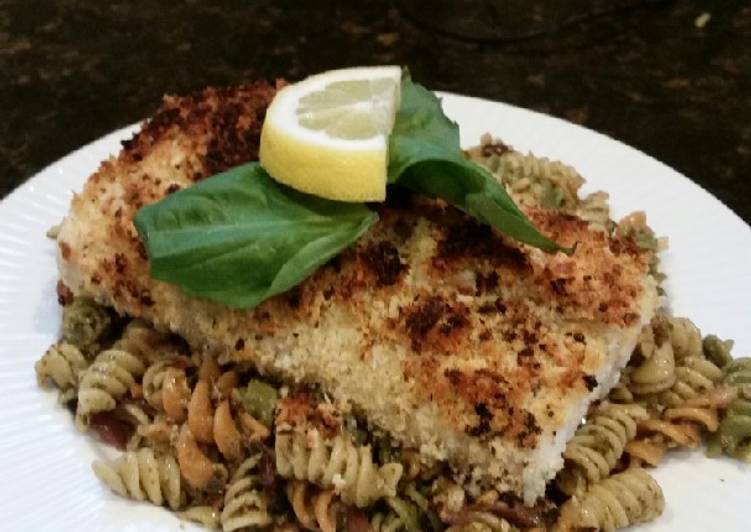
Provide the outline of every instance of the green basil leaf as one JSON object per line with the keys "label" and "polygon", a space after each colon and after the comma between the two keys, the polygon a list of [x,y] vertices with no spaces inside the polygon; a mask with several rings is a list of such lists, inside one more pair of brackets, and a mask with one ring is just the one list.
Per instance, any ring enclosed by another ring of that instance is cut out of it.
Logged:
{"label": "green basil leaf", "polygon": [[249,163],[229,170],[169,196],[140,210],[133,221],[148,251],[152,278],[179,285],[187,295],[204,297],[235,308],[249,308],[300,283],[318,268],[354,242],[377,220],[377,215],[362,204],[336,202],[298,192],[275,181],[256,163]]}
{"label": "green basil leaf", "polygon": [[400,107],[389,142],[389,160],[388,183],[405,186],[417,192],[441,198],[482,222],[488,224],[513,238],[549,252],[562,251],[570,254],[574,249],[563,248],[541,234],[518,208],[502,186],[487,170],[463,157],[460,150],[458,126],[442,113],[440,101],[433,93],[406,78],[402,81]]}

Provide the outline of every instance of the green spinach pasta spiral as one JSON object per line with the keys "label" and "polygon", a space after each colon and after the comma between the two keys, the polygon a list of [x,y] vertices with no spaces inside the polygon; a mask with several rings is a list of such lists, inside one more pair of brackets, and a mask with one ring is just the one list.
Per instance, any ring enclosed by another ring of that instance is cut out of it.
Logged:
{"label": "green spinach pasta spiral", "polygon": [[92,353],[98,350],[103,339],[108,336],[112,328],[112,315],[106,308],[87,298],[75,298],[71,303],[63,307],[62,320],[62,335],[63,341],[73,344],[85,352]]}
{"label": "green spinach pasta spiral", "polygon": [[220,518],[221,525],[224,532],[230,532],[235,530],[253,527],[263,527],[269,525],[272,519],[268,509],[268,503],[267,496],[259,489],[260,481],[256,470],[261,458],[261,454],[254,454],[242,462],[231,478],[224,495],[224,505]]}
{"label": "green spinach pasta spiral", "polygon": [[566,463],[565,467],[558,476],[557,483],[563,492],[569,495],[582,493],[589,484],[596,483],[608,476],[622,455],[626,444],[635,437],[637,430],[637,421],[646,419],[648,415],[646,410],[638,405],[623,405],[611,404],[596,411],[587,418],[587,422],[577,430],[574,436],[568,443],[564,452]]}
{"label": "green spinach pasta spiral", "polygon": [[375,509],[370,521],[370,527],[373,532],[419,532],[426,531],[439,532],[445,528],[438,517],[432,509],[429,502],[413,485],[409,483],[399,496],[384,498],[381,507]]}
{"label": "green spinach pasta spiral", "polygon": [[93,472],[114,491],[121,496],[141,501],[148,499],[151,503],[161,506],[165,504],[175,511],[182,506],[181,487],[181,477],[179,467],[173,455],[157,455],[151,448],[142,448],[137,451],[129,451],[112,464],[96,460],[92,465]]}
{"label": "green spinach pasta spiral", "polygon": [[718,430],[709,441],[708,454],[715,456],[723,453],[743,461],[751,462],[751,358],[743,357],[730,362],[724,369],[725,373],[724,382],[735,389],[737,396],[729,405],[720,423]]}
{"label": "green spinach pasta spiral", "polygon": [[94,361],[81,375],[81,379],[78,391],[78,400],[76,418],[78,425],[83,428],[87,426],[89,414],[115,409],[118,400],[124,396],[143,374],[146,368],[141,359],[126,351],[119,349],[109,349],[98,354]]}
{"label": "green spinach pasta spiral", "polygon": [[630,468],[623,472],[607,478],[591,486],[582,496],[574,496],[562,506],[559,519],[554,530],[559,532],[585,529],[598,530],[607,532],[652,520],[661,514],[664,508],[664,497],[658,483],[642,468]]}
{"label": "green spinach pasta spiral", "polygon": [[79,349],[72,344],[62,341],[52,345],[35,365],[38,384],[42,386],[47,386],[51,382],[61,390],[60,401],[66,402],[74,397],[78,384],[80,375],[88,366],[88,361]]}
{"label": "green spinach pasta spiral", "polygon": [[396,486],[402,474],[402,465],[397,463],[389,463],[379,467],[373,460],[371,447],[367,445],[358,446],[344,434],[340,434],[331,439],[325,439],[317,429],[310,429],[306,434],[298,431],[278,433],[276,437],[275,450],[277,470],[282,477],[309,481],[325,488],[333,488],[340,494],[343,501],[361,508],[368,506],[380,498],[396,495]]}
{"label": "green spinach pasta spiral", "polygon": [[710,334],[703,339],[702,346],[702,350],[705,357],[719,367],[723,368],[730,364],[733,360],[731,352],[734,344],[733,340],[723,340],[715,335]]}
{"label": "green spinach pasta spiral", "polygon": [[388,497],[384,499],[386,509],[375,512],[370,521],[370,527],[373,532],[420,532],[419,510],[415,505],[399,497]]}

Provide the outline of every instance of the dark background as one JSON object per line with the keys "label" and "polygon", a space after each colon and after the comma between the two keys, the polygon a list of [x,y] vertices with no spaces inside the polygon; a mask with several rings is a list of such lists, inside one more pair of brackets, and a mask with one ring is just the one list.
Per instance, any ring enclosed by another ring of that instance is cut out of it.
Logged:
{"label": "dark background", "polygon": [[[559,116],[613,136],[669,164],[712,191],[747,221],[751,221],[751,3],[747,0],[596,0],[394,1],[344,2],[236,1],[167,1],[0,0],[0,197],[47,164],[110,131],[148,116],[164,93],[182,93],[213,84],[227,84],[255,78],[299,78],[321,70],[348,65],[390,63],[409,65],[415,79],[432,88],[501,100]],[[703,25],[696,19],[706,12],[712,17]]]}

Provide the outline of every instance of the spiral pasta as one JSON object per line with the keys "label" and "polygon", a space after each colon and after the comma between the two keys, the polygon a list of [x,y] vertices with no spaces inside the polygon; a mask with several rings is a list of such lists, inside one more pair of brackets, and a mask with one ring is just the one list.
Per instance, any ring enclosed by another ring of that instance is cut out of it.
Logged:
{"label": "spiral pasta", "polygon": [[557,161],[553,161],[543,158],[537,158],[529,154],[525,155],[514,151],[507,151],[501,155],[493,154],[484,162],[503,183],[516,200],[528,205],[540,205],[547,208],[573,208],[578,201],[577,190],[583,183],[583,179],[570,167]]}
{"label": "spiral pasta", "polygon": [[268,501],[266,495],[259,489],[260,481],[255,471],[261,459],[261,454],[255,454],[243,461],[233,475],[225,492],[224,499],[224,506],[220,516],[221,527],[224,532],[228,532],[249,527],[260,527],[267,526],[273,521],[268,509]]}
{"label": "spiral pasta", "polygon": [[80,375],[88,366],[88,362],[82,352],[75,345],[62,341],[52,345],[35,365],[35,369],[38,385],[45,387],[51,382],[61,390],[61,403],[74,398]]}
{"label": "spiral pasta", "polygon": [[143,360],[150,361],[158,359],[166,353],[173,350],[172,346],[165,335],[161,334],[145,321],[140,319],[134,319],[129,322],[124,329],[119,339],[114,343],[113,348],[127,351]]}
{"label": "spiral pasta", "polygon": [[146,369],[141,359],[126,351],[119,349],[109,349],[98,354],[91,365],[81,373],[81,378],[78,390],[78,400],[76,414],[76,419],[79,427],[87,427],[89,415],[98,412],[112,410],[116,407],[118,399],[122,398],[136,383],[136,379],[142,375]]}
{"label": "spiral pasta", "polygon": [[153,421],[150,416],[146,413],[142,407],[135,403],[123,403],[116,408],[118,412],[134,429],[133,433],[126,443],[126,450],[136,450],[141,446],[143,433],[143,428],[151,426]]}
{"label": "spiral pasta", "polygon": [[180,508],[182,503],[180,470],[177,463],[172,455],[157,455],[151,448],[142,448],[137,451],[129,451],[112,464],[96,460],[92,465],[93,472],[118,495],[140,501],[148,500],[152,503],[159,506],[166,504],[173,510]]}
{"label": "spiral pasta", "polygon": [[202,450],[187,424],[183,424],[180,430],[175,445],[178,463],[183,476],[189,485],[195,489],[210,492],[217,492],[223,490],[228,474],[226,465],[214,461]]}
{"label": "spiral pasta", "polygon": [[697,356],[683,359],[675,369],[675,382],[670,388],[661,392],[653,398],[653,402],[670,407],[677,407],[689,401],[695,400],[714,389],[717,384],[723,379],[723,371],[710,360]]}
{"label": "spiral pasta", "polygon": [[419,513],[419,507],[401,497],[388,497],[384,499],[385,505],[385,509],[374,513],[370,521],[370,527],[373,532],[419,532],[424,529],[420,526]]}
{"label": "spiral pasta", "polygon": [[190,391],[185,371],[181,368],[173,366],[176,360],[171,357],[166,359],[159,360],[148,367],[143,375],[142,384],[143,396],[147,403],[158,411],[164,412],[169,420],[178,424],[185,420],[190,396]]}
{"label": "spiral pasta", "polygon": [[751,383],[751,357],[742,357],[737,359],[736,359],[724,368],[725,377],[724,378],[724,382],[732,386],[740,388],[748,388]]}
{"label": "spiral pasta", "polygon": [[664,316],[670,328],[670,340],[676,361],[691,357],[703,357],[702,338],[701,333],[694,323],[688,318]]}
{"label": "spiral pasta", "polygon": [[724,382],[735,389],[737,396],[729,405],[722,418],[717,431],[710,440],[708,446],[708,452],[709,456],[715,456],[723,453],[743,461],[751,463],[751,358],[743,357],[730,362],[725,368]]}
{"label": "spiral pasta", "polygon": [[609,206],[608,202],[609,198],[609,193],[602,191],[597,191],[587,195],[587,196],[580,200],[575,210],[575,214],[580,218],[588,222],[594,227],[598,228],[604,231],[609,231],[611,224]]}
{"label": "spiral pasta", "polygon": [[704,356],[718,367],[723,368],[733,361],[731,351],[734,343],[733,340],[722,340],[715,335],[709,334],[703,340],[702,345],[702,349]]}
{"label": "spiral pasta", "polygon": [[304,481],[292,480],[286,484],[286,491],[287,497],[297,521],[307,530],[319,530],[323,532],[336,532],[336,524],[335,495],[332,490],[323,490]]}
{"label": "spiral pasta", "polygon": [[514,532],[519,529],[513,526],[506,520],[489,512],[472,511],[466,513],[463,517],[463,523],[453,525],[447,528],[445,532]]}
{"label": "spiral pasta", "polygon": [[85,352],[96,352],[100,346],[100,342],[110,333],[112,326],[112,317],[109,311],[104,307],[87,298],[75,298],[71,303],[63,307],[62,320],[62,340],[73,345]]}
{"label": "spiral pasta", "polygon": [[718,405],[724,404],[712,397],[702,398],[696,404],[692,399],[681,406],[667,408],[658,416],[639,422],[638,428],[639,438],[627,443],[626,450],[632,458],[655,467],[661,460],[667,449],[678,448],[696,449],[701,442],[703,434],[716,432],[719,427]]}
{"label": "spiral pasta", "polygon": [[325,488],[334,488],[345,503],[366,507],[381,498],[396,495],[396,486],[402,474],[402,465],[398,463],[389,463],[379,467],[373,463],[372,452],[370,446],[357,446],[344,433],[326,441],[317,429],[313,428],[305,434],[297,431],[277,433],[275,448],[277,470],[282,477],[309,481]]}
{"label": "spiral pasta", "polygon": [[220,516],[218,511],[212,506],[205,506],[203,505],[190,507],[185,510],[178,513],[178,516],[182,519],[198,524],[206,528],[213,529],[219,528],[220,524]]}
{"label": "spiral pasta", "polygon": [[652,520],[661,514],[664,508],[664,497],[658,483],[642,468],[630,468],[623,472],[607,478],[591,486],[582,496],[574,496],[561,507],[560,517],[554,529],[559,532],[585,529],[601,530],[607,532]]}
{"label": "spiral pasta", "polygon": [[639,366],[633,369],[629,375],[629,390],[636,395],[644,395],[657,393],[668,389],[672,387],[676,380],[674,355],[672,345],[668,342],[664,342],[653,350],[648,358]]}
{"label": "spiral pasta", "polygon": [[620,405],[612,404],[598,410],[588,417],[586,424],[580,427],[568,443],[564,453],[566,464],[557,479],[557,483],[563,492],[569,495],[582,493],[589,484],[596,483],[608,476],[620,458],[628,441],[635,437],[637,430],[637,421],[648,419],[647,411],[639,405]]}
{"label": "spiral pasta", "polygon": [[[187,423],[198,442],[210,444],[214,443],[226,460],[237,461],[242,457],[246,445],[252,442],[264,440],[271,435],[268,428],[242,409],[235,416],[229,399],[221,399],[230,395],[231,388],[222,382],[237,380],[234,372],[227,372],[215,380],[214,388],[221,400],[215,409],[211,397],[211,384],[204,380],[199,380],[196,384],[190,398],[187,413]],[[222,391],[223,387],[227,389]]]}

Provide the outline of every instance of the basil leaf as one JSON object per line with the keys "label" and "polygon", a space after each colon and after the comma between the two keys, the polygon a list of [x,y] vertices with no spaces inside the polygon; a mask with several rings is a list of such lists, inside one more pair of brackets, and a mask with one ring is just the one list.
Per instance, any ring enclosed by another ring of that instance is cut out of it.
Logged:
{"label": "basil leaf", "polygon": [[518,208],[502,186],[487,170],[463,157],[460,148],[458,126],[442,113],[440,101],[433,93],[406,78],[402,81],[400,107],[389,142],[389,160],[388,183],[405,186],[417,192],[441,198],[482,222],[488,224],[513,238],[549,252],[562,251],[570,254],[574,249],[563,248],[541,234]]}
{"label": "basil leaf", "polygon": [[249,163],[229,170],[169,196],[140,210],[133,221],[150,257],[151,277],[180,286],[187,295],[204,297],[238,309],[252,307],[268,298],[296,286],[334,256],[357,240],[377,219],[377,215],[362,204],[342,203],[304,194],[276,182],[256,163]]}

